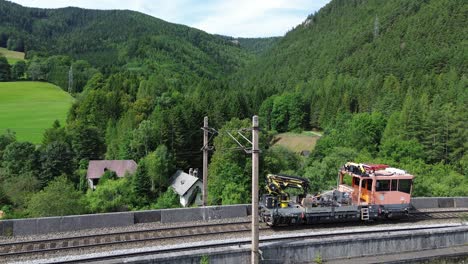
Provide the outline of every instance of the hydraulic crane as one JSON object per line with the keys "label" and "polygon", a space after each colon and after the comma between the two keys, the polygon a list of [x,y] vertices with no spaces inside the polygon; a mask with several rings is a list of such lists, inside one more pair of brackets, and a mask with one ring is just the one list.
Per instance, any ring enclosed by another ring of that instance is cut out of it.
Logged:
{"label": "hydraulic crane", "polygon": [[290,200],[290,194],[285,189],[290,188],[299,189],[301,192],[298,198],[304,198],[306,195],[309,188],[309,182],[307,179],[295,176],[282,175],[274,174],[267,174],[267,183],[266,188],[270,196],[274,197],[277,202],[279,202],[279,206],[282,208],[288,207]]}

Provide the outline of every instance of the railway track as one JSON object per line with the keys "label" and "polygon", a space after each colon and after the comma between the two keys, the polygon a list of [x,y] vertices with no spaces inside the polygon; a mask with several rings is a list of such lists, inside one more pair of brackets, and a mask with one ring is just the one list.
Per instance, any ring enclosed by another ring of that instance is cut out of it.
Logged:
{"label": "railway track", "polygon": [[[5,258],[19,257],[37,254],[41,254],[67,251],[74,250],[121,245],[132,243],[154,242],[171,239],[181,239],[195,237],[199,237],[211,235],[219,235],[246,232],[250,231],[250,222],[246,222],[214,224],[209,224],[190,226],[150,229],[102,234],[88,235],[59,238],[12,242],[0,243],[0,259]],[[265,225],[260,228],[267,228]]]}
{"label": "railway track", "polygon": [[460,218],[468,215],[468,210],[446,210],[444,211],[421,211],[411,212],[409,216],[409,220],[416,220],[435,219],[447,219]]}
{"label": "railway track", "polygon": [[[249,221],[234,223],[208,224],[192,226],[161,228],[103,234],[88,235],[48,239],[11,242],[0,243],[0,259],[9,260],[7,259],[15,260],[36,255],[41,256],[51,256],[64,253],[85,250],[90,248],[109,247],[136,245],[139,243],[165,241],[173,239],[177,239],[181,240],[195,238],[205,237],[216,235],[230,234],[246,232],[250,232],[250,223]],[[468,210],[447,211],[438,211],[412,212],[406,221],[414,221],[432,219],[444,219],[459,218],[468,213]],[[259,228],[271,230],[268,226],[262,225]],[[327,224],[322,224],[318,227],[326,228]],[[300,229],[307,229],[306,225]],[[287,230],[287,228],[280,228],[280,230]],[[158,253],[165,253],[163,251]]]}
{"label": "railway track", "polygon": [[[234,241],[217,241],[211,242],[201,245],[188,245],[174,246],[166,248],[154,249],[146,249],[136,252],[128,252],[122,253],[114,252],[108,255],[85,257],[76,259],[52,261],[47,263],[78,263],[95,262],[126,259],[134,257],[138,257],[163,254],[168,253],[178,253],[182,254],[197,250],[223,248],[235,246],[236,248],[240,248],[244,247],[248,250],[251,244],[251,239],[239,239]],[[364,236],[371,237],[376,234],[386,233],[386,235],[391,235],[399,232],[431,230],[442,230],[455,227],[457,225],[438,225],[440,226],[418,227],[392,228],[388,229],[367,230],[353,231],[343,231],[330,233],[312,234],[304,234],[281,237],[274,237],[260,238],[260,244],[271,243],[277,243],[284,244],[297,241],[303,241],[306,239],[322,239],[334,237],[347,236],[351,235],[356,236]]]}

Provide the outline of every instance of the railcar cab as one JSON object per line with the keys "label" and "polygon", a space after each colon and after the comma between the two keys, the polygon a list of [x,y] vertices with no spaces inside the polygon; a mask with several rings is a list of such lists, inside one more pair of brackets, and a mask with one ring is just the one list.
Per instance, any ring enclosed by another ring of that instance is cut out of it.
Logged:
{"label": "railcar cab", "polygon": [[[348,162],[340,171],[339,178],[338,191],[347,192],[352,199],[352,205],[386,205],[387,208],[405,208],[409,205],[411,196],[413,180],[414,176],[401,169],[391,168],[387,165],[381,164],[360,164]],[[346,184],[345,182],[350,183],[350,185]]]}

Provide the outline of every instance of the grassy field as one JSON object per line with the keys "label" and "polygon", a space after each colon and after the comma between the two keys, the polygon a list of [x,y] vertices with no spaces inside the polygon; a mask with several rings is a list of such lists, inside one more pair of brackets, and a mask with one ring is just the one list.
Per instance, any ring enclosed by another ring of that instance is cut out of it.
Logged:
{"label": "grassy field", "polygon": [[307,150],[312,151],[315,146],[317,141],[320,137],[322,133],[310,131],[305,131],[299,134],[297,133],[284,133],[276,135],[274,139],[276,145],[280,145],[285,147],[297,153],[301,152],[303,150]]}
{"label": "grassy field", "polygon": [[18,52],[9,50],[5,48],[0,47],[0,54],[2,54],[7,58],[8,62],[10,65],[14,64],[18,61],[20,60],[24,60],[24,58],[25,54],[22,52]]}
{"label": "grassy field", "polygon": [[45,129],[51,127],[55,119],[59,120],[62,125],[65,123],[67,113],[73,101],[72,97],[61,89],[53,84],[40,82],[0,82],[0,133],[3,134],[7,128],[16,132],[17,139],[20,141],[29,141],[35,143],[40,143]]}

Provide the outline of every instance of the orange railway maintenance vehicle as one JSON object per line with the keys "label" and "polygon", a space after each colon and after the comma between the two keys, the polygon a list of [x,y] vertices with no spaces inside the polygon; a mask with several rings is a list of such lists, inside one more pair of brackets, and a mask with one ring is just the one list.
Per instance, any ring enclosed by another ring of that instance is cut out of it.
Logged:
{"label": "orange railway maintenance vehicle", "polygon": [[[293,176],[270,174],[266,177],[268,182],[266,187],[268,194],[263,195],[260,200],[260,216],[263,222],[271,226],[308,224],[332,222],[359,221],[366,221],[389,218],[398,218],[408,215],[414,176],[401,169],[394,168],[381,164],[368,164],[348,162],[340,169],[336,188],[317,195],[308,194],[309,181],[304,178]],[[291,188],[299,190],[293,196],[288,193]]]}

